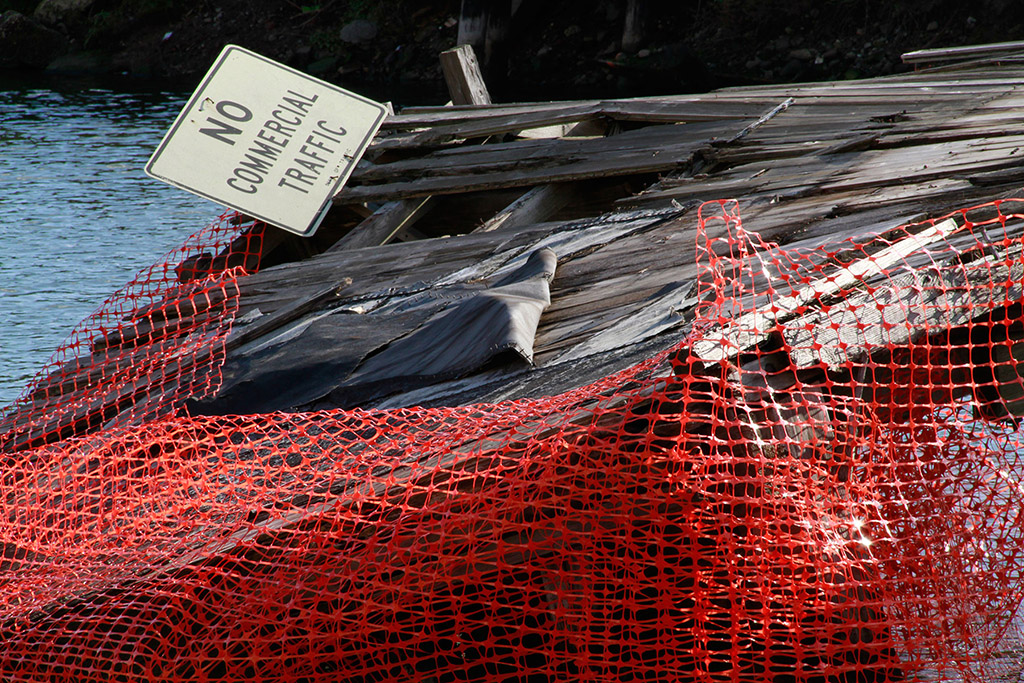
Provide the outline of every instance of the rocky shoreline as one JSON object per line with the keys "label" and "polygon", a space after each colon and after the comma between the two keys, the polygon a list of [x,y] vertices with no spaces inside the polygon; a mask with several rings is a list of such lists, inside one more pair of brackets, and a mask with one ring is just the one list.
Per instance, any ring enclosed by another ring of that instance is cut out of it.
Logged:
{"label": "rocky shoreline", "polygon": [[[881,8],[868,0],[813,2],[806,0],[695,0],[671,3],[649,0],[641,37],[623,50],[624,0],[568,1],[554,5],[536,0],[520,0],[509,27],[507,76],[495,81],[493,94],[497,101],[633,96],[701,91],[725,85],[848,79],[907,71],[899,54],[920,48],[1013,40],[1024,37],[1024,7],[1007,0],[893,2]],[[116,77],[151,82],[177,81],[189,88],[203,74],[225,43],[239,44],[334,83],[375,95],[402,91],[411,102],[431,102],[445,96],[437,54],[457,43],[461,1],[339,0],[305,4],[288,0],[229,0],[186,3],[162,0],[0,0],[0,74]]]}

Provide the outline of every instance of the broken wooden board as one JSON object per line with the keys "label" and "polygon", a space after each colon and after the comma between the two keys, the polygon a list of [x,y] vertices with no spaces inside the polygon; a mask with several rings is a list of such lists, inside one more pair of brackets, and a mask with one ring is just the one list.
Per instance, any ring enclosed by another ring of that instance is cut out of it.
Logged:
{"label": "broken wooden board", "polygon": [[824,301],[881,274],[906,258],[912,253],[949,236],[962,227],[952,219],[947,219],[916,234],[909,234],[902,240],[874,254],[866,255],[823,279],[815,281],[792,294],[779,297],[762,308],[743,315],[717,331],[703,336],[693,344],[692,356],[706,363],[718,363],[732,359],[766,341],[770,333],[794,318],[810,305]]}

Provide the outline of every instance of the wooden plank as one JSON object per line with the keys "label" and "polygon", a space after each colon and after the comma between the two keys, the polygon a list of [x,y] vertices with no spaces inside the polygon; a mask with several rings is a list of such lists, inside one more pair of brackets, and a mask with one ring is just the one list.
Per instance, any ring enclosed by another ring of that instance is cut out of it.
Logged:
{"label": "wooden plank", "polygon": [[1014,53],[1024,52],[1024,41],[1009,41],[995,43],[953,47],[922,49],[901,54],[901,60],[907,64],[935,63],[940,62],[957,61],[971,58],[999,56]]}
{"label": "wooden plank", "polygon": [[421,198],[405,199],[385,203],[369,217],[335,243],[326,253],[386,244],[403,229],[410,227],[429,210],[433,201],[430,196]]}
{"label": "wooden plank", "polygon": [[848,81],[834,81],[791,85],[735,86],[717,91],[720,96],[738,96],[748,98],[769,95],[774,96],[826,96],[855,94],[888,97],[899,94],[912,95],[918,92],[926,95],[930,91],[940,90],[950,94],[969,94],[996,89],[1009,90],[1024,77],[1024,70],[1018,66],[999,70],[981,69],[975,74],[957,72],[955,78],[929,74],[914,74]]}
{"label": "wooden plank", "polygon": [[695,342],[692,348],[693,356],[708,364],[726,361],[762,343],[778,325],[797,316],[803,307],[846,290],[871,277],[880,274],[912,253],[954,233],[961,228],[953,219],[947,219],[900,241],[876,253],[849,264],[830,276],[806,286],[794,294],[777,298],[771,304],[746,314]]}
{"label": "wooden plank", "polygon": [[688,99],[677,102],[661,100],[625,100],[598,102],[592,101],[562,103],[557,105],[492,107],[473,109],[455,109],[461,115],[455,118],[453,113],[440,113],[422,116],[395,116],[384,123],[395,128],[426,128],[381,138],[374,142],[373,149],[394,149],[398,147],[444,145],[469,138],[511,133],[544,126],[574,123],[603,118],[621,121],[652,123],[693,123],[697,122],[747,120],[759,116],[771,103],[769,99],[752,105],[748,104],[735,105],[712,102],[702,103]]}
{"label": "wooden plank", "polygon": [[494,103],[487,107],[451,105],[435,106],[412,106],[402,109],[400,113],[386,119],[382,124],[382,129],[396,129],[403,130],[450,124],[454,122],[465,122],[495,117],[556,111],[568,108],[582,106],[596,106],[601,104],[601,100],[569,100],[565,101]]}
{"label": "wooden plank", "polygon": [[949,62],[933,66],[923,67],[917,67],[918,72],[932,74],[947,72],[959,72],[964,69],[990,65],[1024,64],[1024,53],[1018,52],[979,58],[965,61],[953,62]]}
{"label": "wooden plank", "polygon": [[727,145],[737,142],[788,109],[795,100],[791,97],[771,109],[770,111],[766,112],[757,120],[746,126],[723,143]]}
{"label": "wooden plank", "polygon": [[334,198],[335,203],[383,201],[437,194],[458,194],[463,192],[532,186],[541,183],[556,182],[670,171],[688,163],[689,157],[702,146],[697,143],[692,142],[675,145],[655,152],[641,150],[627,154],[608,153],[579,161],[569,160],[558,167],[553,164],[526,172],[511,170],[487,173],[446,176],[377,185],[366,185],[347,188]]}
{"label": "wooden plank", "polygon": [[[652,126],[605,138],[587,139],[572,138],[544,141],[523,141],[520,145],[495,145],[494,149],[472,148],[363,169],[335,199],[337,203],[378,201],[440,193],[452,194],[475,190],[529,186],[543,183],[670,170],[688,162],[694,151],[707,147],[711,131],[721,131],[720,124],[697,124]],[[367,181],[379,178],[392,181],[378,185],[365,185]],[[532,152],[524,156],[523,148]]]}
{"label": "wooden plank", "polygon": [[327,282],[336,282],[340,272],[353,280],[346,294],[350,302],[357,302],[392,297],[411,290],[423,290],[439,279],[483,261],[499,247],[514,251],[523,248],[556,229],[550,225],[526,226],[510,236],[507,232],[460,235],[445,239],[441,248],[438,240],[426,240],[361,249],[357,252],[346,250],[322,254],[307,261],[280,265],[240,279],[240,316],[256,308],[264,314],[270,314],[294,300],[310,296]]}
{"label": "wooden plank", "polygon": [[485,83],[474,51],[471,45],[463,44],[452,49],[442,52],[440,58],[442,68],[446,82],[454,104],[488,105],[492,102]]}
{"label": "wooden plank", "polygon": [[815,310],[785,326],[783,333],[790,350],[791,362],[798,368],[822,365],[836,369],[861,361],[874,351],[904,345],[922,336],[959,326],[1002,307],[1024,300],[1024,265],[1018,244],[1013,252],[989,256],[965,264],[956,257],[942,264],[931,264],[902,275],[868,292],[860,292],[846,300],[825,310]]}
{"label": "wooden plank", "polygon": [[535,112],[529,112],[487,117],[434,126],[425,130],[397,134],[381,138],[372,142],[371,149],[376,151],[397,150],[409,151],[418,148],[428,148],[457,144],[469,139],[516,133],[523,130],[553,125],[577,123],[597,118],[601,112],[595,105],[582,105],[560,109]]}
{"label": "wooden plank", "polygon": [[489,107],[409,107],[384,122],[383,128],[411,129],[485,118],[556,111],[579,106],[597,107],[602,115],[618,120],[664,122],[748,119],[757,116],[773,103],[788,97],[799,97],[807,106],[798,110],[816,117],[824,110],[848,110],[868,106],[899,110],[924,109],[953,105],[962,112],[964,97],[1010,92],[1024,77],[1024,69],[1018,77],[994,80],[989,71],[984,82],[974,83],[968,79],[945,83],[933,78],[918,77],[919,83],[889,82],[893,79],[846,83],[821,83],[804,86],[765,86],[758,88],[726,89],[704,94],[635,98],[627,99],[493,104]]}
{"label": "wooden plank", "polygon": [[[409,231],[414,223],[428,212],[433,203],[431,196],[388,202],[335,243],[328,251],[376,246],[385,244],[401,231]],[[441,54],[441,63],[453,102],[458,104],[485,105],[491,102],[472,48],[466,44]]]}
{"label": "wooden plank", "polygon": [[524,193],[514,202],[475,229],[473,233],[483,233],[501,229],[509,230],[545,220],[569,202],[575,193],[575,185],[564,183],[553,183],[538,186]]}
{"label": "wooden plank", "polygon": [[[742,189],[746,195],[781,191],[804,184],[813,178],[821,194],[846,193],[859,189],[865,196],[882,187],[945,182],[958,177],[977,177],[979,183],[1009,181],[1020,163],[1016,158],[1018,149],[1024,149],[1024,138],[1006,133],[994,138],[956,140],[936,143],[927,140],[899,137],[897,146],[885,135],[855,136],[848,143],[852,150],[842,151],[846,143],[839,143],[823,149],[810,146],[809,153],[834,155],[850,161],[835,159],[826,162],[814,157],[782,158],[785,148],[743,148],[737,153],[725,149],[713,158],[720,163],[736,164],[732,168],[705,179],[665,178],[645,193],[623,201],[626,206],[693,197],[705,192],[713,196],[726,196]],[[865,144],[872,145],[873,149],[859,150]]]}

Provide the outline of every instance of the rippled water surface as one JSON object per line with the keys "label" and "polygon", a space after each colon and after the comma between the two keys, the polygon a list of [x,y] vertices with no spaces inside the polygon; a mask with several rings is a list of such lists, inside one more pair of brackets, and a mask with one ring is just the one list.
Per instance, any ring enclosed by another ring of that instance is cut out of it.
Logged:
{"label": "rippled water surface", "polygon": [[142,168],[189,95],[184,92],[129,93],[97,88],[36,88],[0,85],[0,408],[12,402],[78,322],[94,311],[113,292],[222,212],[224,208],[147,177]]}

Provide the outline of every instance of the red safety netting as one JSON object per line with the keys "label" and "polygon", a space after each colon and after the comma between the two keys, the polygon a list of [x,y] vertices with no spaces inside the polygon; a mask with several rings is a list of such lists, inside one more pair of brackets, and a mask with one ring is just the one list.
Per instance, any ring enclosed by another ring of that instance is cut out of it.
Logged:
{"label": "red safety netting", "polygon": [[192,418],[180,409],[184,397],[214,392],[239,289],[235,281],[259,251],[258,230],[215,227],[168,264],[150,270],[90,320],[4,417],[0,542],[0,676],[5,680],[515,681],[580,680],[813,681],[992,680],[1024,671],[1015,618],[1022,598],[1022,452],[1016,416],[1024,412],[1017,360],[1023,359],[1024,241],[1018,215],[999,203],[868,239],[805,251],[779,249],[743,231],[734,202],[703,206],[700,223],[701,304],[687,343],[593,385],[549,398],[465,407]]}
{"label": "red safety netting", "polygon": [[263,227],[251,223],[241,227],[238,214],[229,214],[189,238],[185,243],[111,296],[97,311],[77,326],[38,375],[0,419],[0,454],[114,427],[141,423],[170,414],[188,397],[202,398],[214,394],[220,385],[220,368],[225,354],[224,342],[231,328],[238,297],[237,277],[258,267]]}

